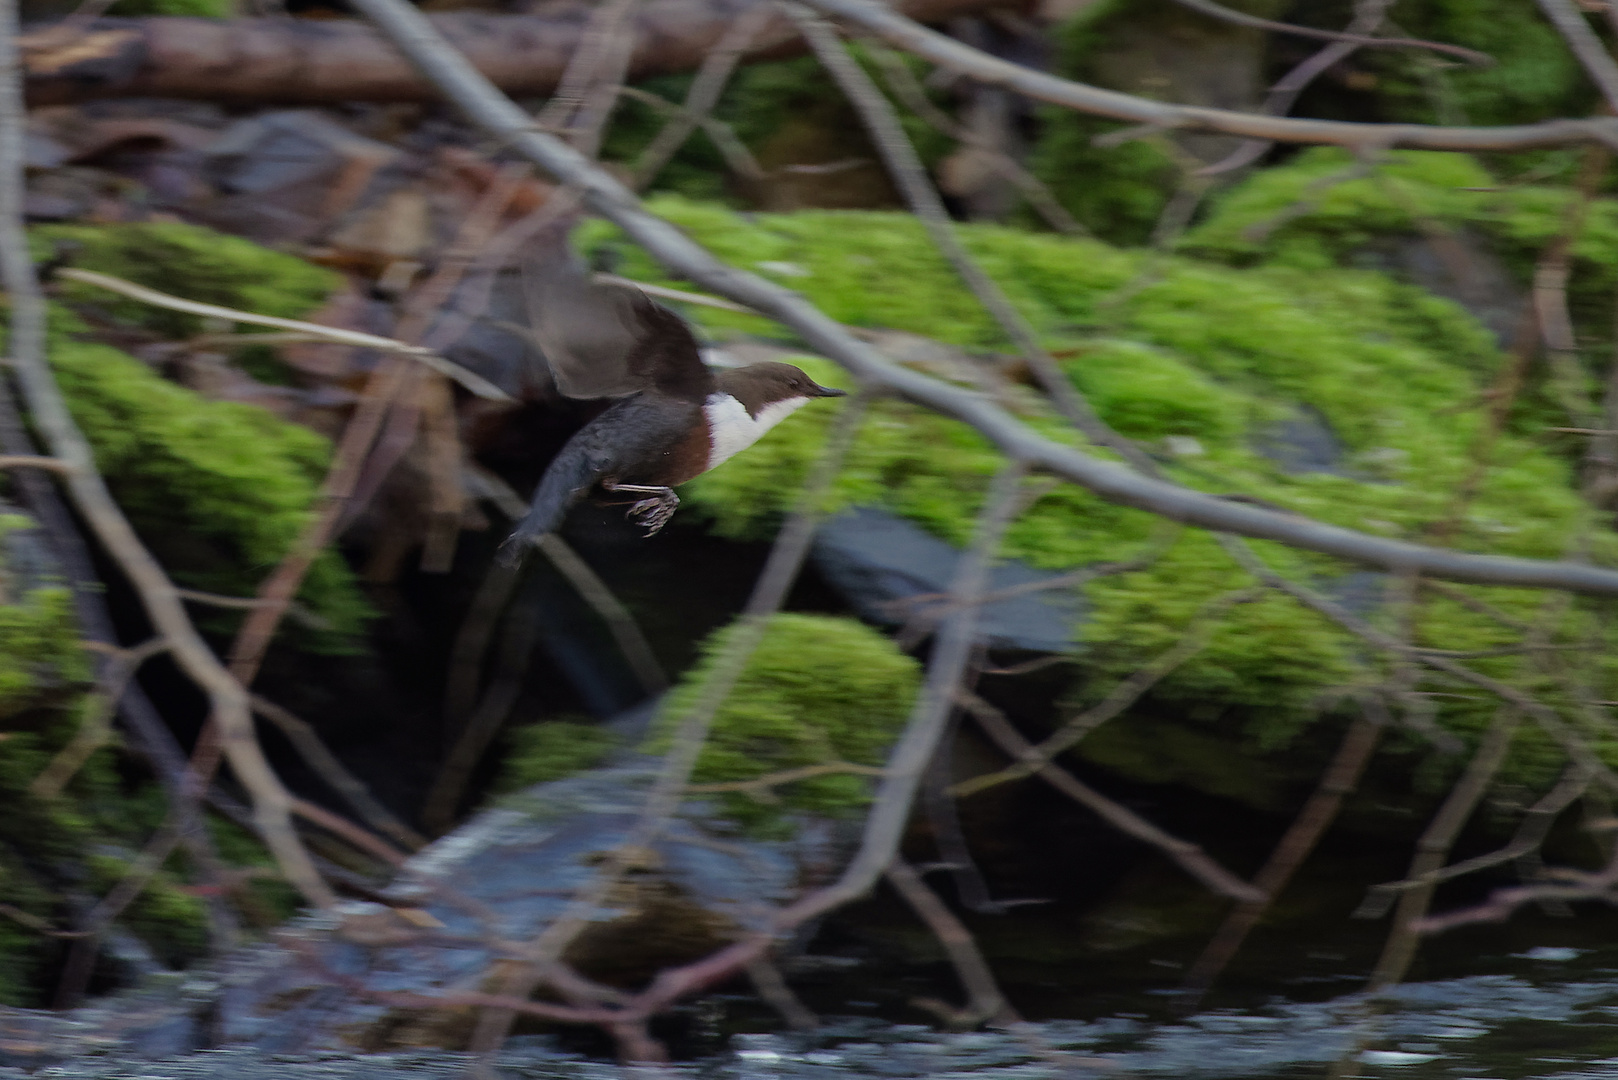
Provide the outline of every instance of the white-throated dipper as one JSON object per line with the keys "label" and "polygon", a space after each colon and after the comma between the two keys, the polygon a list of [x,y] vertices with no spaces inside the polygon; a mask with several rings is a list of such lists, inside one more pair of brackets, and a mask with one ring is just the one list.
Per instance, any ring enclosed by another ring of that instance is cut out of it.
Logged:
{"label": "white-throated dipper", "polygon": [[514,563],[528,545],[557,528],[573,504],[596,491],[640,496],[627,512],[653,535],[665,525],[680,502],[672,489],[718,465],[754,443],[781,420],[814,398],[845,396],[845,391],[821,386],[795,366],[770,361],[714,372],[703,363],[696,338],[681,318],[632,287],[595,283],[565,242],[544,245],[526,269],[533,336],[544,353],[559,392],[572,399],[618,399],[568,440],[540,479],[529,511],[502,546],[504,560]]}

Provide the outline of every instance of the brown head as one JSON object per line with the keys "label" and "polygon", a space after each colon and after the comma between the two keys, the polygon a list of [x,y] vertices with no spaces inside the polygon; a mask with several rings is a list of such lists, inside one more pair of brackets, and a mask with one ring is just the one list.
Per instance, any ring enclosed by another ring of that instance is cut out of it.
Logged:
{"label": "brown head", "polygon": [[718,389],[737,399],[746,409],[749,415],[756,418],[766,406],[790,400],[846,396],[846,391],[819,385],[800,369],[792,365],[773,361],[765,361],[722,371],[717,375]]}

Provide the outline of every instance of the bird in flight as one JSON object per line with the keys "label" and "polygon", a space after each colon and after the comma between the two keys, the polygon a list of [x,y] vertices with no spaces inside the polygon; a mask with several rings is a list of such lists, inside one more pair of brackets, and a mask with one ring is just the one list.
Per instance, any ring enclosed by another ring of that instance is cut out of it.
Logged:
{"label": "bird in flight", "polygon": [[534,493],[529,511],[502,546],[506,562],[518,561],[528,546],[559,527],[572,505],[589,495],[632,502],[628,515],[653,535],[667,523],[680,502],[673,488],[713,468],[748,447],[787,416],[813,399],[845,396],[845,391],[821,386],[796,366],[767,361],[714,372],[703,363],[697,340],[681,318],[631,286],[595,282],[567,243],[560,240],[542,245],[524,269],[533,338],[543,352],[559,393],[572,399],[610,399],[613,403],[570,438],[547,468]]}

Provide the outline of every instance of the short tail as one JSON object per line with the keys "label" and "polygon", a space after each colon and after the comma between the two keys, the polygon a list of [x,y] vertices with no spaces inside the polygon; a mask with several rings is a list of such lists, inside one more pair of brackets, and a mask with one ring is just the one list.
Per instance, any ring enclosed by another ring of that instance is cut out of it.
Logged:
{"label": "short tail", "polygon": [[497,557],[500,564],[509,567],[519,564],[529,548],[537,543],[541,537],[556,530],[562,523],[571,507],[586,495],[600,478],[602,472],[575,436],[562,450],[548,467],[535,492],[528,512],[501,545]]}

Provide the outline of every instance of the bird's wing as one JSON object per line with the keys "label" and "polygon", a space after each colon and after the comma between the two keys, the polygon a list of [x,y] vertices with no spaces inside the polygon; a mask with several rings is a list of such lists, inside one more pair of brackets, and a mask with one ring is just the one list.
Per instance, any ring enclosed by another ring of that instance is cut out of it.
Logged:
{"label": "bird's wing", "polygon": [[632,287],[593,282],[586,268],[562,239],[539,246],[523,267],[532,331],[550,366],[559,391],[570,398],[620,398],[655,386],[676,392],[687,389],[703,394],[713,378],[702,363],[696,340],[681,318]]}

